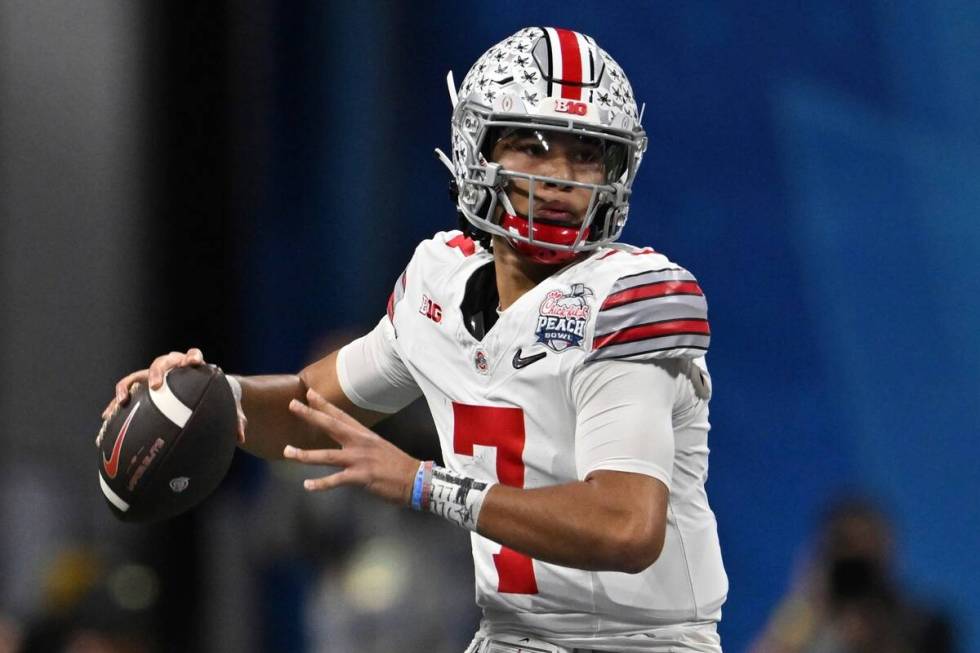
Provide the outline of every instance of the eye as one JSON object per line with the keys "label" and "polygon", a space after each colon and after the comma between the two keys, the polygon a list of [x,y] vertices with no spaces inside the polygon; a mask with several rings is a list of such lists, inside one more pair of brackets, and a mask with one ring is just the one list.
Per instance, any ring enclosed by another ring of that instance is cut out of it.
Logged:
{"label": "eye", "polygon": [[603,160],[602,154],[598,148],[586,147],[573,150],[572,158],[575,163],[586,164],[601,164]]}
{"label": "eye", "polygon": [[547,152],[543,145],[537,139],[527,139],[518,141],[511,145],[511,148],[525,155],[535,157],[544,156]]}

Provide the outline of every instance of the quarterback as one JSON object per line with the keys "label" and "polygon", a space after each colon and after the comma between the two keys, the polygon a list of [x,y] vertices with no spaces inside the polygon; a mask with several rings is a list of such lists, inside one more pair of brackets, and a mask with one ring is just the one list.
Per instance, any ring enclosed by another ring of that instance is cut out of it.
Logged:
{"label": "quarterback", "polygon": [[[714,518],[706,497],[709,378],[704,359],[710,338],[705,297],[692,274],[656,251],[617,243],[627,219],[632,185],[647,144],[634,94],[621,68],[591,37],[567,29],[525,28],[484,53],[458,86],[448,77],[452,107],[450,154],[436,151],[454,179],[461,230],[440,232],[420,244],[395,283],[385,313],[373,330],[294,375],[228,377],[239,401],[241,446],[254,454],[333,467],[304,485],[313,493],[352,484],[412,509],[432,512],[471,532],[477,598],[484,621],[467,651],[721,651],[716,627],[728,589]],[[412,458],[370,430],[371,425],[422,396],[437,426],[444,465]],[[200,349],[169,353],[120,381],[106,415],[125,402],[132,382],[143,381],[158,389],[170,368],[204,363]]]}

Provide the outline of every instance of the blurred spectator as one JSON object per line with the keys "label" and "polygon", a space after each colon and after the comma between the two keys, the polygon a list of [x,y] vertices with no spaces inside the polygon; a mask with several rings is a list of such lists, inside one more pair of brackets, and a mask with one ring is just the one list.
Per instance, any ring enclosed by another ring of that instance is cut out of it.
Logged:
{"label": "blurred spectator", "polygon": [[[455,653],[464,649],[479,625],[480,611],[473,605],[472,564],[468,533],[427,515],[414,514],[350,488],[339,488],[327,494],[310,494],[302,489],[302,479],[323,473],[321,468],[306,468],[290,463],[273,463],[259,498],[251,507],[250,567],[261,570],[258,586],[259,595],[278,597],[262,606],[262,651],[308,651],[312,653],[380,653],[394,650]],[[377,432],[413,456],[442,461],[436,429],[426,404],[420,400],[376,425]],[[335,332],[326,335],[315,344],[309,360],[315,360],[353,340],[358,334]],[[225,555],[228,545],[213,543]]]}
{"label": "blurred spectator", "polygon": [[861,498],[848,498],[833,505],[827,514],[817,535],[814,555],[793,590],[777,606],[763,634],[752,649],[754,653],[948,653],[956,650],[952,625],[943,613],[910,597],[899,582],[893,569],[894,547],[892,529],[886,517],[873,503]]}
{"label": "blurred spectator", "polygon": [[[60,553],[46,571],[44,582],[44,610],[27,623],[18,644],[9,649],[21,653],[150,653],[154,650],[148,637],[150,610],[155,603],[158,583],[156,576],[148,567],[131,563],[109,566],[88,548],[67,548]],[[0,651],[4,651],[3,636],[0,632]]]}
{"label": "blurred spectator", "polygon": [[9,616],[0,613],[0,653],[15,653],[18,648],[21,634],[19,625]]}

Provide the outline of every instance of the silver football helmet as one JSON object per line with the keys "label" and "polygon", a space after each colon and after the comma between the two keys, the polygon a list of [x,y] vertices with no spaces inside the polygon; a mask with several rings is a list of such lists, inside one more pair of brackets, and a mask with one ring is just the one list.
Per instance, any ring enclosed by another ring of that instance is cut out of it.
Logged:
{"label": "silver football helmet", "polygon": [[[470,70],[457,91],[450,75],[447,80],[454,109],[452,120],[452,158],[436,151],[455,179],[458,210],[472,225],[485,232],[504,236],[520,252],[544,263],[563,263],[583,252],[618,240],[626,221],[632,184],[648,142],[640,123],[641,116],[630,85],[620,66],[587,35],[565,29],[532,27],[523,29],[488,50]],[[605,173],[602,183],[587,183],[507,169],[489,159],[495,142],[514,133],[532,134],[546,145],[550,135],[568,134],[599,148]],[[558,223],[535,215],[535,191],[545,184],[586,188],[592,192],[587,211],[581,224]],[[507,187],[518,179],[528,190],[529,201],[526,215],[517,215],[507,195]]]}

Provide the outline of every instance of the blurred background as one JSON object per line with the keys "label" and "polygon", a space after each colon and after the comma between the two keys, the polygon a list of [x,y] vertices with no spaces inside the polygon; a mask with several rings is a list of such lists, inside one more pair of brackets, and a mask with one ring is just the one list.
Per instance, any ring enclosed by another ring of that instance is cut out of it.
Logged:
{"label": "blurred background", "polygon": [[[625,241],[664,251],[697,274],[711,304],[713,385],[710,486],[731,587],[720,628],[726,651],[844,651],[847,632],[891,630],[914,623],[927,651],[980,651],[978,432],[980,428],[980,4],[967,0],[824,0],[820,2],[424,2],[0,0],[0,651],[462,651],[477,625],[466,533],[352,491],[307,497],[300,488],[304,471],[239,455],[222,489],[192,514],[152,527],[122,525],[112,518],[98,490],[93,440],[116,379],[167,351],[199,345],[209,360],[238,373],[290,372],[373,325],[417,241],[456,223],[445,174],[431,150],[448,144],[447,70],[459,81],[481,52],[524,25],[554,25],[588,32],[622,64],[642,102],[651,145],[638,179]],[[421,407],[384,427],[393,439],[416,455],[435,455],[435,436]],[[878,619],[840,621],[856,598],[878,597]]]}

